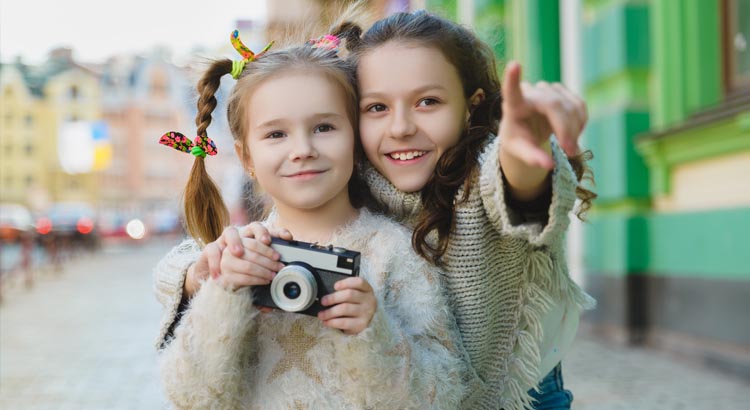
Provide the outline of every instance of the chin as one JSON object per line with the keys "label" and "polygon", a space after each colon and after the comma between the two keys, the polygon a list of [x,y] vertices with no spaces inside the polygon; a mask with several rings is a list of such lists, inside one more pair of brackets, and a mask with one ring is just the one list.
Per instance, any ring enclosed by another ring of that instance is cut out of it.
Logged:
{"label": "chin", "polygon": [[419,180],[411,178],[404,178],[396,183],[392,182],[395,187],[399,190],[403,192],[409,193],[413,193],[422,190],[427,183],[427,180],[419,179]]}

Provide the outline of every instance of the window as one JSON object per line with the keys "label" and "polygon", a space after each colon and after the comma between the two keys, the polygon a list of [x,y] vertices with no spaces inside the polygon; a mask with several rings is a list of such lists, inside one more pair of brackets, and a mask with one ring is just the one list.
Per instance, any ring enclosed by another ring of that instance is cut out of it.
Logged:
{"label": "window", "polygon": [[750,90],[750,17],[750,0],[723,0],[723,6],[724,32],[722,37],[724,52],[724,64],[725,86],[728,95],[736,94]]}
{"label": "window", "polygon": [[69,94],[70,99],[74,100],[78,99],[79,95],[79,91],[77,86],[75,85],[74,85],[70,87]]}

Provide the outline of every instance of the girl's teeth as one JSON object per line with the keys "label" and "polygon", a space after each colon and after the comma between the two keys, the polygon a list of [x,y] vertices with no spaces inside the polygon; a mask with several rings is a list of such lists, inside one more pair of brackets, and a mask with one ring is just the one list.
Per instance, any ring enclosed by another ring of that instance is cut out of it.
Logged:
{"label": "girl's teeth", "polygon": [[419,157],[421,157],[426,152],[418,151],[411,151],[413,152],[409,152],[391,153],[390,156],[391,158],[399,160],[408,160],[413,159]]}

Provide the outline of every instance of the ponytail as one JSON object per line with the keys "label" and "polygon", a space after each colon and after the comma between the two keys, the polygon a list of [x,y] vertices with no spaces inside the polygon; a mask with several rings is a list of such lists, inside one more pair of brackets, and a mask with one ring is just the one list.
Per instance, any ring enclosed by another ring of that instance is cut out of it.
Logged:
{"label": "ponytail", "polygon": [[342,23],[338,26],[332,30],[332,34],[337,37],[342,38],[346,40],[346,49],[351,52],[359,48],[361,44],[361,39],[362,31],[361,27],[354,23],[349,21],[347,21]]}
{"label": "ponytail", "polygon": [[[229,213],[218,188],[207,172],[205,166],[205,158],[201,156],[196,156],[184,193],[184,210],[187,232],[202,245],[212,242],[219,238],[223,230],[229,223]],[[197,106],[198,113],[196,117],[197,135],[203,138],[207,138],[207,129],[212,120],[212,114],[217,105],[215,94],[219,87],[222,76],[231,73],[233,61],[226,59],[214,62],[200,80],[197,87],[199,95]]]}

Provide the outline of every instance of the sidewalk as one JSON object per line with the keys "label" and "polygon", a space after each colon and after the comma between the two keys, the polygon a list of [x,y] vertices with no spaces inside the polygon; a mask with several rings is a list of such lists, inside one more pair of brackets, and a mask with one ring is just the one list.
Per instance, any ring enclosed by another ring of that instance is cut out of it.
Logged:
{"label": "sidewalk", "polygon": [[37,275],[33,289],[17,286],[8,288],[0,312],[0,408],[10,410],[107,410],[160,409],[164,407],[157,376],[156,357],[153,341],[157,331],[160,308],[152,292],[151,270],[158,259],[166,253],[170,245],[153,242],[146,248],[109,248],[97,254],[81,256],[66,262],[62,272],[48,272]]}
{"label": "sidewalk", "polygon": [[606,343],[582,330],[574,343],[572,350],[563,362],[564,385],[574,394],[573,410],[712,410],[739,410],[750,409],[750,383],[709,368],[682,361],[666,352],[645,348],[633,348]]}

